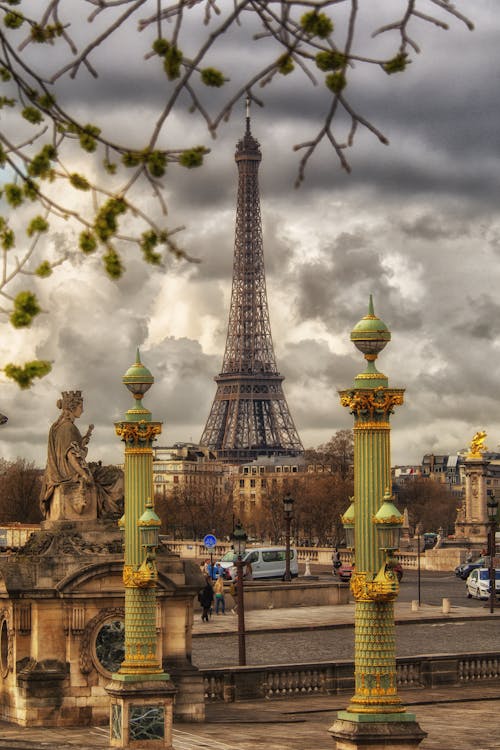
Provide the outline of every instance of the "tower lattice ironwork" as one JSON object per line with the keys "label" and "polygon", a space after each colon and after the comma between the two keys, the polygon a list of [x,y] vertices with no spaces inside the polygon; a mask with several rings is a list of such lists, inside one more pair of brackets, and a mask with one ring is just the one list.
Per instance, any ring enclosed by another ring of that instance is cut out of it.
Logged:
{"label": "tower lattice ironwork", "polygon": [[235,155],[239,175],[236,220],[232,290],[226,346],[221,373],[216,377],[217,391],[200,442],[217,452],[219,458],[229,463],[243,463],[262,455],[300,455],[304,450],[289,410],[282,387],[283,377],[277,370],[270,325],[266,287],[258,179],[258,171],[261,158],[260,145],[250,132],[250,119],[247,104],[246,130],[242,139],[238,142]]}

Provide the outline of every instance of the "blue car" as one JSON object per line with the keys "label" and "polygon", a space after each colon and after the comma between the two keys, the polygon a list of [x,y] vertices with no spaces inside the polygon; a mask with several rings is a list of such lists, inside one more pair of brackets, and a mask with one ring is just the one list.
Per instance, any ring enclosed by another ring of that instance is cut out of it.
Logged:
{"label": "blue car", "polygon": [[483,568],[486,566],[486,560],[482,557],[473,562],[469,562],[463,563],[455,568],[455,574],[462,579],[466,580],[471,572],[476,569]]}

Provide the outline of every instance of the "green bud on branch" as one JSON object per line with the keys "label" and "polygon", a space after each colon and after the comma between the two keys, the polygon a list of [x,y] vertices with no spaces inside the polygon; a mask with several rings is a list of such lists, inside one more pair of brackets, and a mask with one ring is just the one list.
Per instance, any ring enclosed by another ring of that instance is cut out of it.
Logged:
{"label": "green bud on branch", "polygon": [[52,366],[49,361],[39,360],[36,360],[25,363],[24,367],[9,363],[2,369],[7,377],[15,381],[21,389],[26,389],[30,387],[34,379],[43,377],[50,373]]}

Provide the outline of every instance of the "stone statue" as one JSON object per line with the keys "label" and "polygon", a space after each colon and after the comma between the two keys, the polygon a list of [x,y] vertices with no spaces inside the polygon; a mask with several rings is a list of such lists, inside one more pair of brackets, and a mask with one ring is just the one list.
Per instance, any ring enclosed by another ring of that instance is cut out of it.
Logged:
{"label": "stone statue", "polygon": [[87,448],[94,426],[90,425],[86,433],[82,436],[74,421],[83,413],[83,400],[81,391],[65,391],[57,402],[57,406],[61,409],[61,414],[49,431],[46,468],[43,480],[40,500],[42,513],[47,520],[64,520],[89,519],[99,517],[120,517],[123,511],[123,473],[115,467],[104,467],[99,463],[87,463]]}
{"label": "stone statue", "polygon": [[487,451],[487,447],[484,443],[487,433],[484,431],[478,431],[474,436],[471,443],[470,448],[469,456],[480,456],[483,452]]}

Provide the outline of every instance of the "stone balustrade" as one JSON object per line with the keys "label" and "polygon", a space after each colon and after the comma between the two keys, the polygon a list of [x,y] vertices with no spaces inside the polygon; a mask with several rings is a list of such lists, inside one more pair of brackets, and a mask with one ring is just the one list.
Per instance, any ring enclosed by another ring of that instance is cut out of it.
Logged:
{"label": "stone balustrade", "polygon": [[[253,667],[235,667],[216,669],[202,669],[206,701],[217,701],[232,702],[241,700],[270,699],[335,694],[354,690],[354,661],[341,661],[336,663],[331,662],[288,665],[269,665]],[[464,655],[427,655],[397,659],[397,683],[399,688],[429,688],[447,685],[457,685],[475,682],[500,682],[500,652]]]}

